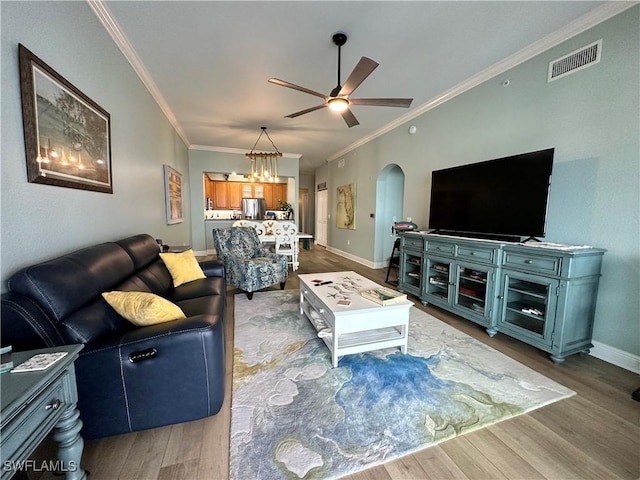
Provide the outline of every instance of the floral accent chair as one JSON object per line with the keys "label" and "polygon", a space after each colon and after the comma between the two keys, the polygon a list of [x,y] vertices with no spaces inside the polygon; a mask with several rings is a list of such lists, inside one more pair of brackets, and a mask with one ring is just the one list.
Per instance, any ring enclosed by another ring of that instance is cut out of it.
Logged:
{"label": "floral accent chair", "polygon": [[264,248],[255,229],[251,227],[232,227],[225,229],[212,229],[214,244],[218,257],[225,263],[227,283],[246,292],[248,299],[252,299],[254,291],[261,290],[277,283],[284,289],[288,274],[288,266],[287,257],[270,252]]}
{"label": "floral accent chair", "polygon": [[265,226],[261,223],[253,221],[247,220],[238,220],[231,225],[234,227],[251,227],[255,229],[258,235],[258,238],[262,241],[267,232]]}

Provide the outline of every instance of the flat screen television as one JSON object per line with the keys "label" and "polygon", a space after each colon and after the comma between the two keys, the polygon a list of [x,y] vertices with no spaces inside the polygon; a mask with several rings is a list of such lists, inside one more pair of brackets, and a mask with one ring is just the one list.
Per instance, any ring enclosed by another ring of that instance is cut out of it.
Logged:
{"label": "flat screen television", "polygon": [[429,228],[438,233],[468,236],[477,236],[481,238],[514,239],[521,237],[544,237],[549,193],[553,164],[554,148],[516,155],[498,159],[433,171],[432,178]]}

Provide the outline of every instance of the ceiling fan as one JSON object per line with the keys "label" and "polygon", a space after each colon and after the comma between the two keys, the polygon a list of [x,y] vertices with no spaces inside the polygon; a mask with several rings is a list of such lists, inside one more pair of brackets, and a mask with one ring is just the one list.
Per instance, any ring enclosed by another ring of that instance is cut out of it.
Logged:
{"label": "ceiling fan", "polygon": [[358,125],[358,121],[350,109],[350,105],[363,106],[381,106],[409,108],[413,99],[403,98],[350,98],[351,95],[366,78],[378,67],[378,63],[366,57],[362,57],[347,79],[344,85],[340,85],[341,47],[347,42],[347,35],[339,31],[332,36],[333,41],[338,47],[338,85],[327,95],[275,78],[270,78],[268,82],[290,88],[322,98],[325,103],[285,116],[289,118],[293,118],[327,107],[340,113],[347,124],[349,128]]}

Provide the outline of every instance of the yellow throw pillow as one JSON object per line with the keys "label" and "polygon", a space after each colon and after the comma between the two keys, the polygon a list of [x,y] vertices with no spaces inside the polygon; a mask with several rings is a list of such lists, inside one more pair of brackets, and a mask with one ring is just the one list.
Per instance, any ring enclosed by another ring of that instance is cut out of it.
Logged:
{"label": "yellow throw pillow", "polygon": [[183,284],[194,280],[206,278],[206,276],[198,263],[192,250],[190,249],[180,253],[160,253],[160,256],[172,276],[174,287],[177,287]]}
{"label": "yellow throw pillow", "polygon": [[167,300],[157,295],[145,292],[133,292],[114,291],[102,293],[102,297],[123,317],[138,326],[147,326],[186,318],[185,314],[178,306]]}

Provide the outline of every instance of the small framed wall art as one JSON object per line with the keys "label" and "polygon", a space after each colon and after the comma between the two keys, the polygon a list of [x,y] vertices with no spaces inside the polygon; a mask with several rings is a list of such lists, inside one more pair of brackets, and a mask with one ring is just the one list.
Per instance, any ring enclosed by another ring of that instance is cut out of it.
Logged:
{"label": "small framed wall art", "polygon": [[103,109],[25,47],[19,44],[19,65],[27,173],[29,182],[108,193],[113,193],[110,142],[110,114]]}
{"label": "small framed wall art", "polygon": [[164,165],[165,200],[167,224],[174,224],[183,222],[183,206],[182,183],[182,175],[175,169],[168,165]]}
{"label": "small framed wall art", "polygon": [[356,230],[355,216],[356,212],[356,184],[351,183],[337,187],[336,223],[337,228]]}

